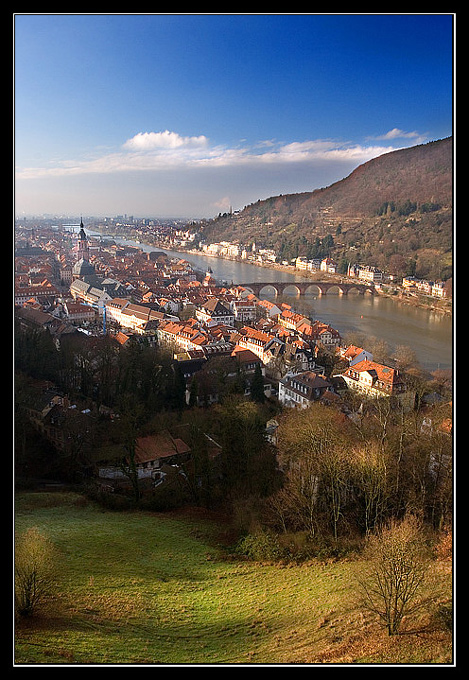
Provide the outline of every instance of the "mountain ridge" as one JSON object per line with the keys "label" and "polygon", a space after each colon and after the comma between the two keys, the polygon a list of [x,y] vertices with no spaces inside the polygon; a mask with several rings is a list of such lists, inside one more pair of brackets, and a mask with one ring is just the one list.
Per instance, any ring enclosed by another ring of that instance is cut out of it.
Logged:
{"label": "mountain ridge", "polygon": [[423,274],[446,278],[451,275],[452,249],[453,157],[452,136],[443,139],[386,153],[359,165],[346,177],[326,187],[307,192],[280,195],[258,200],[237,213],[221,215],[200,225],[203,237],[207,242],[225,241],[262,244],[276,249],[283,258],[311,254],[313,246],[326,237],[333,237],[334,245],[330,247],[330,256],[382,267],[393,254],[397,269],[419,271]]}

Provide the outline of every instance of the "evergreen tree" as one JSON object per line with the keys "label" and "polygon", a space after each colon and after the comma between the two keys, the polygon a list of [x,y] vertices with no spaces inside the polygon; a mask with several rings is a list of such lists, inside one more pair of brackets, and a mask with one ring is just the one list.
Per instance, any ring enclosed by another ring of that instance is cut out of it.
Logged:
{"label": "evergreen tree", "polygon": [[264,384],[262,372],[260,364],[256,364],[254,375],[251,384],[251,396],[254,401],[258,403],[262,403],[265,401]]}

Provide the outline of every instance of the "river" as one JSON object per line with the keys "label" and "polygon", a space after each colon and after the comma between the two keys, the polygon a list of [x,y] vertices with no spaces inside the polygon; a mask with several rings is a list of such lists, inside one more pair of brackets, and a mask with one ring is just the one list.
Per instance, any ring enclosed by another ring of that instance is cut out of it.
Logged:
{"label": "river", "polygon": [[[307,295],[303,296],[285,295],[279,300],[288,302],[296,310],[312,318],[326,322],[339,331],[342,336],[352,332],[384,340],[392,351],[397,346],[402,345],[410,347],[415,353],[421,367],[429,372],[438,369],[451,369],[453,365],[453,326],[452,317],[430,310],[403,304],[381,296],[351,294],[343,296],[329,293],[321,296]],[[216,280],[237,284],[253,282],[304,281],[305,277],[298,274],[257,266],[250,263],[227,260],[211,257],[201,254],[184,253],[164,249],[169,256],[187,259],[195,268],[205,271],[211,269]],[[115,237],[117,243],[136,246],[147,252],[163,249]],[[274,300],[273,291],[261,296]],[[97,232],[86,230],[91,236],[101,236]]]}

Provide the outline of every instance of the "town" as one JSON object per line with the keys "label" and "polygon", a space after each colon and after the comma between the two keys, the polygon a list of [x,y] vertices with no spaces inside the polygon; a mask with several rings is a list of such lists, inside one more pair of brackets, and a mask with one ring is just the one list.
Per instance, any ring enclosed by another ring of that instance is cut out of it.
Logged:
{"label": "town", "polygon": [[[57,349],[72,336],[84,338],[108,336],[119,348],[137,344],[165,349],[171,357],[172,367],[182,377],[184,405],[206,407],[220,402],[227,390],[227,384],[238,385],[246,398],[272,399],[282,408],[295,407],[304,408],[316,402],[335,406],[354,417],[342,397],[346,393],[355,393],[360,397],[391,398],[407,409],[412,408],[416,396],[398,363],[375,361],[370,348],[345,343],[338,330],[318,319],[311,319],[299,313],[289,304],[258,298],[248,287],[218,283],[210,272],[196,271],[187,259],[171,257],[162,250],[146,252],[135,246],[119,245],[110,237],[88,237],[82,220],[79,227],[18,227],[15,254],[15,316],[20,329],[46,330],[53,338]],[[348,277],[378,287],[384,283],[384,274],[371,267],[353,267]],[[159,240],[172,247],[188,245],[189,234],[172,225],[164,236],[159,232]],[[57,442],[57,427],[48,428],[36,412],[35,421]],[[332,274],[335,265],[329,257],[313,265]],[[161,456],[151,453],[152,474],[161,467]],[[100,413],[113,414],[113,408],[100,399]],[[224,381],[216,379],[220,366],[224,373]],[[142,469],[149,466],[144,455],[140,461]],[[402,281],[404,288],[418,283]],[[299,260],[295,265],[300,270],[305,263]],[[91,413],[88,405],[81,413]],[[58,399],[63,407],[63,395]]]}
{"label": "town", "polygon": [[[300,273],[321,273],[345,276],[372,283],[377,291],[408,298],[424,295],[430,298],[443,300],[452,298],[451,280],[443,281],[422,279],[412,275],[398,276],[393,272],[385,272],[374,266],[367,264],[344,263],[338,264],[332,257],[310,258],[300,255],[290,260],[285,260],[273,249],[265,244],[230,242],[226,241],[214,242],[206,242],[202,231],[198,231],[198,221],[170,220],[164,222],[150,218],[138,219],[131,216],[119,216],[96,221],[95,226],[103,234],[119,235],[139,241],[155,245],[159,247],[203,254],[212,257],[243,261],[262,266]],[[239,211],[229,213],[235,218]],[[326,241],[331,242],[330,236]]]}

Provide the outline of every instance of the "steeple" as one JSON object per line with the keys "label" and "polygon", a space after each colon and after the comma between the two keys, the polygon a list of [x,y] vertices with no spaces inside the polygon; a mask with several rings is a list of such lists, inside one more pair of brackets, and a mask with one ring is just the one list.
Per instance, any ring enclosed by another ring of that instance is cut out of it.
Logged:
{"label": "steeple", "polygon": [[84,260],[89,261],[89,249],[86,235],[84,229],[83,222],[81,218],[78,246],[78,260]]}
{"label": "steeple", "polygon": [[81,217],[80,225],[80,229],[79,236],[80,239],[85,239],[86,241],[86,236],[84,231],[84,227],[83,222]]}

